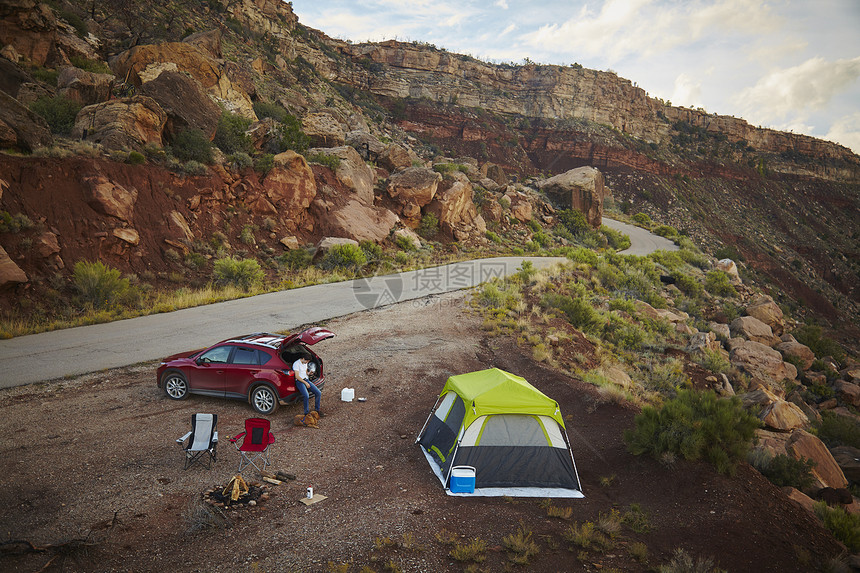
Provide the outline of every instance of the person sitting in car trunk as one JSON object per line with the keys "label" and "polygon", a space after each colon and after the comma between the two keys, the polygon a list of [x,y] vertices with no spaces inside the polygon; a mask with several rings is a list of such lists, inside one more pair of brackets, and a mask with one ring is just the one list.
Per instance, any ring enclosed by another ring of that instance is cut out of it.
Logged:
{"label": "person sitting in car trunk", "polygon": [[297,389],[301,394],[303,399],[304,415],[310,414],[309,401],[309,392],[313,393],[315,397],[315,410],[322,417],[321,406],[321,390],[314,384],[309,379],[307,366],[310,360],[307,356],[302,356],[294,362],[292,367],[295,374],[295,384]]}

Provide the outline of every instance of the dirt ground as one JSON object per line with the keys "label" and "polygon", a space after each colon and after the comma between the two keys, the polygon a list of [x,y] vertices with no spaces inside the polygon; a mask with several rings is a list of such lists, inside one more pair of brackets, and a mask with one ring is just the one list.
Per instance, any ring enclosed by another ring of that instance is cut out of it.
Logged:
{"label": "dirt ground", "polygon": [[[276,441],[271,452],[273,467],[295,474],[298,478],[270,488],[271,498],[254,507],[217,514],[201,510],[200,496],[208,487],[223,485],[237,472],[238,454],[226,438],[243,430],[243,420],[255,414],[246,403],[195,396],[177,403],[168,399],[155,387],[155,363],[7,390],[0,392],[0,467],[2,473],[0,571],[329,571],[333,564],[349,564],[349,572],[367,566],[376,571],[464,571],[465,565],[448,556],[452,546],[440,531],[463,543],[479,538],[489,545],[481,571],[525,570],[538,571],[647,571],[667,561],[679,546],[695,557],[709,557],[727,571],[811,571],[843,549],[817,521],[746,465],[732,479],[717,475],[710,466],[679,461],[670,467],[626,452],[621,432],[632,425],[634,410],[602,401],[592,387],[535,362],[509,338],[489,338],[461,292],[409,302],[328,322],[336,337],[314,348],[324,358],[327,378],[320,429],[293,427],[292,419],[302,406],[281,407],[271,418]],[[578,500],[447,497],[414,441],[448,375],[495,366],[523,376],[561,405],[586,498]],[[573,524],[629,508],[637,503],[648,517],[650,531],[638,533],[625,524],[611,548],[601,552],[574,547],[562,534]],[[190,429],[190,415],[196,412],[216,412],[221,442],[215,467],[183,470],[183,456],[175,440]],[[539,549],[526,566],[512,565],[503,538],[520,530],[530,534]],[[300,502],[308,485],[327,499],[308,507]],[[349,386],[367,402],[340,402],[340,390]],[[649,549],[644,563],[634,559],[629,550],[638,541]],[[569,520],[548,516],[547,506],[573,509]]]}

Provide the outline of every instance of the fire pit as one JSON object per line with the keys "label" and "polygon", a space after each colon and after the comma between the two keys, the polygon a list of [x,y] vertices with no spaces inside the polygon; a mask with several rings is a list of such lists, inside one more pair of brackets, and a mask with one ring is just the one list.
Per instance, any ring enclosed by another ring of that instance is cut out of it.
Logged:
{"label": "fire pit", "polygon": [[226,509],[236,509],[254,507],[269,498],[268,487],[255,482],[248,485],[241,475],[237,474],[224,486],[216,486],[204,492],[203,497],[206,502],[214,506]]}

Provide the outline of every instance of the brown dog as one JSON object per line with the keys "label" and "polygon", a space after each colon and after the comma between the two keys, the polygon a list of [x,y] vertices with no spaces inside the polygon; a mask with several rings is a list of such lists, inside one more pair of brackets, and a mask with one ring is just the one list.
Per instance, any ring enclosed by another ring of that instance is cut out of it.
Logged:
{"label": "brown dog", "polygon": [[318,429],[318,424],[319,416],[316,411],[312,411],[306,415],[296,415],[294,418],[294,426],[303,426]]}

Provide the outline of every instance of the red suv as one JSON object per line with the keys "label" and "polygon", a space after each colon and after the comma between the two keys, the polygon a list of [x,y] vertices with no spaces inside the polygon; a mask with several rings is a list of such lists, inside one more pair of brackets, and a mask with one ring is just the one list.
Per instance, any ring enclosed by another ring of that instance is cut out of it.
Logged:
{"label": "red suv", "polygon": [[257,333],[226,340],[204,349],[177,354],[164,359],[157,370],[158,387],[171,399],[182,400],[190,393],[217,397],[247,400],[256,412],[265,415],[272,414],[280,404],[288,404],[301,399],[301,394],[297,392],[292,364],[301,356],[309,357],[308,374],[310,379],[320,390],[324,387],[323,360],[307,347],[334,336],[332,332],[320,327],[313,327],[296,334],[285,335]]}

